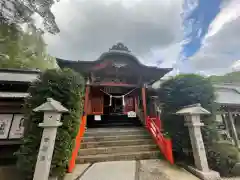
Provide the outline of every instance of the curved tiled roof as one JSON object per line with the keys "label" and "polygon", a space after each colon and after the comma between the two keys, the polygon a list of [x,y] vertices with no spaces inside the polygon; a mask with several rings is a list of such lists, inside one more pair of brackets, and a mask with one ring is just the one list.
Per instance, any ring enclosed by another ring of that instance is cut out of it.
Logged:
{"label": "curved tiled roof", "polygon": [[38,70],[29,70],[13,69],[0,69],[0,81],[3,82],[27,82],[25,83],[31,82],[37,79],[39,75],[41,72]]}
{"label": "curved tiled roof", "polygon": [[216,102],[220,104],[229,105],[240,105],[240,84],[216,84],[214,86],[216,90]]}
{"label": "curved tiled roof", "polygon": [[115,60],[113,61],[118,61],[118,58],[115,57],[120,57],[124,59],[126,63],[126,60],[129,66],[138,68],[134,72],[134,68],[132,68],[132,70],[131,74],[140,74],[144,71],[144,76],[142,76],[152,82],[157,80],[173,69],[171,68],[161,68],[152,66],[148,66],[144,64],[141,63],[136,56],[132,54],[130,50],[123,44],[121,43],[116,43],[118,44],[112,46],[107,52],[102,53],[98,59],[94,61],[76,61],[66,60],[58,58],[56,58],[58,64],[60,68],[69,68],[73,69],[78,72],[79,72],[83,75],[86,74],[88,75],[90,71],[92,71],[95,66],[99,64],[104,63],[105,60],[110,59]]}

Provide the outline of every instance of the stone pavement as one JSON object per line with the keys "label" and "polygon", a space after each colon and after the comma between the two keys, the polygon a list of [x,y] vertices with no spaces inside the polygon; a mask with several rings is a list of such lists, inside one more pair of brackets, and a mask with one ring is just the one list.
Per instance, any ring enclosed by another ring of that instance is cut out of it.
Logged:
{"label": "stone pavement", "polygon": [[103,162],[92,164],[83,164],[77,165],[73,173],[71,174],[67,174],[64,180],[113,180],[111,179],[118,180],[177,180],[175,179],[182,180],[200,180],[185,170],[181,168],[174,166],[170,165],[169,163],[162,160],[141,160],[139,161],[121,161]]}

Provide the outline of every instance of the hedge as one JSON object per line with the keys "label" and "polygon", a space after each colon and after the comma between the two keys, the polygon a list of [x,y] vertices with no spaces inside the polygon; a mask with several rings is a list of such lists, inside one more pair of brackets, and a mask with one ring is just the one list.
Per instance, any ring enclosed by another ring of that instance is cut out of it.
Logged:
{"label": "hedge", "polygon": [[[214,112],[214,99],[215,101],[214,89],[210,81],[207,79],[201,76],[193,74],[186,74],[184,75],[179,75],[170,79],[161,84],[161,86],[158,92],[159,100],[163,103],[162,108],[162,112],[161,117],[163,124],[163,129],[168,132],[173,141],[173,148],[175,153],[182,159],[186,161],[185,152],[191,152],[191,146],[189,134],[188,130],[186,126],[184,126],[184,117],[174,114],[183,107],[192,104],[199,103],[205,108],[211,112]],[[205,142],[210,143],[213,139],[212,133],[206,135],[203,132],[204,136]],[[212,118],[205,118],[205,123],[209,125],[205,128],[209,130],[213,123]],[[189,162],[193,162],[190,156]]]}
{"label": "hedge", "polygon": [[42,128],[38,127],[38,125],[43,119],[43,114],[33,112],[33,109],[46,101],[46,99],[50,97],[62,103],[62,105],[68,109],[69,113],[62,116],[61,120],[63,124],[58,130],[56,139],[54,152],[51,166],[51,170],[50,174],[53,176],[61,177],[65,174],[68,164],[75,142],[75,138],[77,134],[79,127],[80,122],[80,118],[82,114],[83,106],[82,100],[84,95],[84,80],[81,75],[69,69],[62,70],[48,70],[41,74],[39,80],[32,83],[29,89],[30,96],[25,101],[25,128],[26,126],[25,135],[23,141],[24,141],[19,150],[16,154],[18,158],[17,166],[24,174],[26,179],[32,179],[33,174],[35,167],[38,151],[40,145],[40,141],[42,133]]}
{"label": "hedge", "polygon": [[[240,154],[238,149],[229,142],[224,142],[219,141],[214,143],[210,146],[207,149],[207,154],[209,166],[212,169],[219,172],[221,175],[222,176],[233,176],[232,171],[236,163],[240,162]],[[237,175],[239,175],[239,171],[237,168]]]}

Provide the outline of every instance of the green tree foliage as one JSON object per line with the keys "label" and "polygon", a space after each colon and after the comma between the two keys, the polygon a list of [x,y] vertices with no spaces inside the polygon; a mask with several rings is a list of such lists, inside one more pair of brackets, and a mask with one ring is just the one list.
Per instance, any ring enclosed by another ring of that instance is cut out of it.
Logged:
{"label": "green tree foliage", "polygon": [[219,76],[211,76],[209,77],[212,82],[215,83],[240,83],[240,71],[236,72],[234,72],[226,74],[227,75]]}
{"label": "green tree foliage", "polygon": [[23,23],[31,23],[33,22],[32,15],[35,13],[39,15],[43,18],[44,28],[49,32],[53,34],[58,33],[59,29],[55,21],[55,18],[51,10],[52,5],[57,1],[54,0],[1,0],[0,3],[0,20],[2,24],[3,20],[5,22],[16,24]]}
{"label": "green tree foliage", "polygon": [[[221,176],[230,176],[234,175],[233,169],[236,163],[238,163],[240,160],[240,154],[238,149],[229,142],[215,142],[217,143],[213,143],[210,147],[207,148],[208,161],[210,168],[216,171],[220,172]],[[238,172],[235,174],[237,175],[240,173]]]}
{"label": "green tree foliage", "polygon": [[43,34],[41,30],[37,29],[30,23],[24,32],[21,27],[15,24],[2,23],[4,24],[0,24],[0,68],[8,68],[41,69],[41,70],[54,68],[57,67],[55,58],[49,56],[46,52],[46,46],[43,39]]}
{"label": "green tree foliage", "polygon": [[[210,81],[207,79],[201,76],[193,74],[187,74],[185,75],[179,75],[161,84],[159,91],[159,98],[163,104],[162,107],[162,113],[161,118],[163,122],[164,129],[168,132],[173,141],[173,146],[174,150],[179,156],[184,157],[185,153],[184,154],[184,150],[191,151],[191,147],[188,130],[184,125],[184,117],[176,115],[175,114],[178,110],[185,106],[197,103],[199,103],[205,108],[211,112],[214,112],[214,99],[215,101],[214,89]],[[209,125],[212,124],[211,118],[209,118],[204,121]]]}
{"label": "green tree foliage", "polygon": [[38,81],[34,82],[29,89],[30,97],[26,99],[25,106],[25,116],[27,124],[26,129],[23,145],[21,145],[20,149],[16,154],[18,158],[18,167],[23,171],[26,176],[26,179],[32,179],[33,174],[39,149],[42,132],[42,128],[39,128],[38,125],[43,119],[43,114],[33,112],[33,109],[47,101],[45,100],[50,97],[60,102],[69,110],[70,114],[64,114],[61,120],[64,124],[58,128],[53,158],[51,168],[51,174],[54,176],[64,176],[75,142],[75,138],[77,134],[79,128],[80,120],[82,113],[83,106],[82,101],[84,90],[84,79],[79,74],[67,69],[64,70],[48,70],[43,73]]}
{"label": "green tree foliage", "polygon": [[184,125],[184,117],[182,116],[175,115],[176,112],[184,106],[199,103],[205,108],[211,112],[212,116],[201,117],[204,122],[205,126],[202,127],[202,133],[210,168],[219,172],[225,176],[230,174],[235,164],[240,161],[239,155],[239,151],[229,143],[220,143],[217,128],[215,121],[215,114],[217,106],[214,102],[215,98],[214,89],[211,82],[209,78],[205,78],[201,76],[192,74],[188,74],[186,75],[180,75],[173,78],[161,84],[159,91],[159,97],[162,103],[162,113],[161,117],[163,124],[164,128],[169,134],[172,139],[175,156],[176,160],[179,160],[194,164],[193,163],[192,149],[191,147],[188,129]]}

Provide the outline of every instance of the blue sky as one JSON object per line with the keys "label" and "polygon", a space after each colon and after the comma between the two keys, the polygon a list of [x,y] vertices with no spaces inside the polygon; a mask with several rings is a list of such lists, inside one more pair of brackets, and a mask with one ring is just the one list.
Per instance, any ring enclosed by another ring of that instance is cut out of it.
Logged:
{"label": "blue sky", "polygon": [[[209,55],[209,61],[211,61],[211,57],[215,56],[213,61],[216,65],[216,69],[213,64],[212,70],[207,70],[211,73],[215,73],[214,70],[218,73],[223,73],[234,70],[231,67],[239,67],[239,63],[240,55],[236,48],[237,44],[226,42],[225,49],[223,47],[217,52],[211,48],[207,49],[204,45],[203,40],[207,36],[208,38],[208,33],[213,35],[209,42],[210,46],[221,46],[219,41],[214,39],[221,39],[221,36],[228,38],[229,35],[229,41],[233,39],[238,39],[239,41],[239,36],[236,34],[223,33],[228,30],[233,31],[237,28],[235,24],[239,24],[239,1],[229,0],[227,4],[226,1],[220,0],[185,0],[183,7],[183,18],[184,40],[187,42],[182,46],[182,50],[178,59],[183,63],[181,71],[185,72],[194,71],[189,64],[196,57],[194,57],[199,51],[200,56],[204,57],[207,60]],[[219,63],[222,63],[228,65],[228,63],[232,63],[228,69],[221,68],[217,66],[217,58],[219,59]],[[209,32],[210,31],[210,25],[212,25],[213,33]],[[204,49],[201,53],[201,48]],[[196,4],[192,3],[192,2],[196,2]]]}
{"label": "blue sky", "polygon": [[[201,45],[203,37],[205,36],[208,31],[209,26],[210,24],[215,18],[220,11],[221,0],[199,0],[199,1],[195,8],[191,9],[188,4],[189,3],[188,1],[190,0],[185,0],[185,2],[183,6],[184,11],[188,11],[183,15],[183,24],[185,33],[184,36],[185,39],[189,39],[189,43],[188,41],[183,47],[183,50],[182,55],[187,58],[188,57],[194,55],[196,51],[198,51]],[[193,30],[189,33],[187,32],[190,27]],[[189,21],[193,21],[191,25],[188,25]]]}
{"label": "blue sky", "polygon": [[200,48],[202,44],[202,41],[208,31],[210,25],[220,11],[221,0],[184,0],[183,7],[183,11],[182,15],[183,21],[184,41],[186,41],[183,45],[179,57],[179,61],[182,61],[183,65],[182,63],[183,68],[181,68],[180,72],[190,72],[193,70],[192,69],[189,65],[188,60],[189,62],[189,57],[193,56]]}

